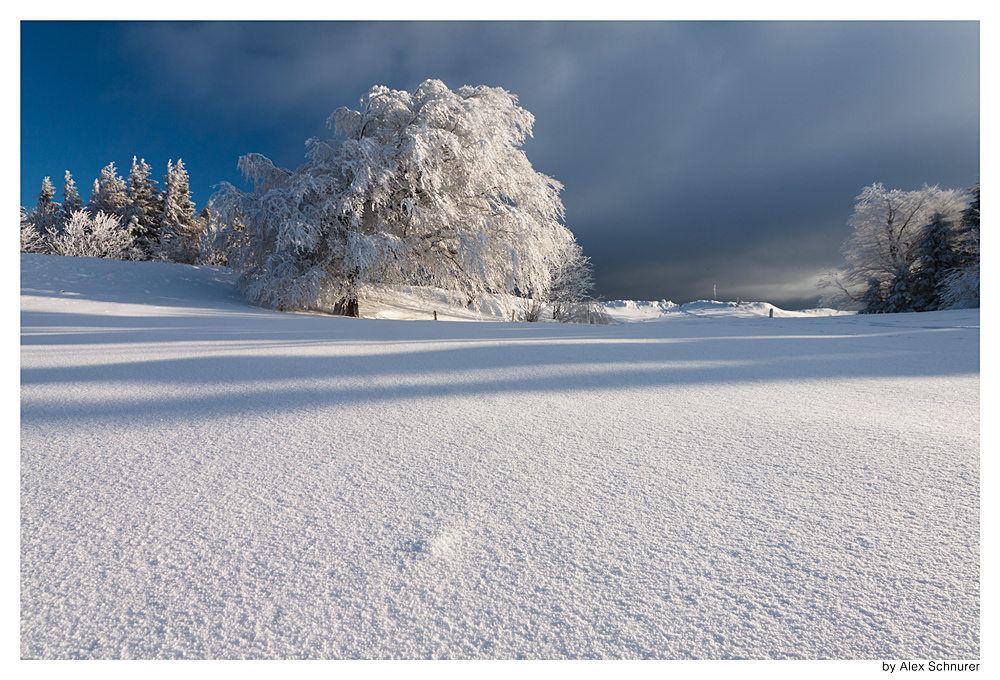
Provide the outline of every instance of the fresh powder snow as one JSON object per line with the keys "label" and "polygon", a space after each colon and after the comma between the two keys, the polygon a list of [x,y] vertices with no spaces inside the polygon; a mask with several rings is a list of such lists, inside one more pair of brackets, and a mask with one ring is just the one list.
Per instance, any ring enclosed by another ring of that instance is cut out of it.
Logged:
{"label": "fresh powder snow", "polygon": [[252,307],[232,291],[233,274],[221,268],[34,255],[21,255],[21,657],[35,659],[878,659],[979,658],[979,310],[864,316],[783,311],[762,303],[608,303],[614,325],[445,321],[469,316],[382,302],[363,319],[276,312]]}

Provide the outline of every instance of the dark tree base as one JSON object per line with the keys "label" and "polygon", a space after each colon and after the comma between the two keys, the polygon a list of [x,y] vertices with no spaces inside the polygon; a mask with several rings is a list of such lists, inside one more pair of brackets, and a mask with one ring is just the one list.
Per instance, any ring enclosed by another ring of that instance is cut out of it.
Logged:
{"label": "dark tree base", "polygon": [[334,306],[333,314],[359,318],[359,308],[358,299],[350,299],[339,302]]}

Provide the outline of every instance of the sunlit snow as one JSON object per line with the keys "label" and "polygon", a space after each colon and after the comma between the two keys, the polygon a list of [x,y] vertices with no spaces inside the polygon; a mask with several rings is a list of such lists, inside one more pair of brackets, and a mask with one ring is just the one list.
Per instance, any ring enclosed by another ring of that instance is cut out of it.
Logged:
{"label": "sunlit snow", "polygon": [[257,310],[233,294],[227,270],[169,264],[21,255],[21,656],[28,658],[842,658],[979,658],[979,310],[867,316],[784,312],[762,303],[609,303],[620,323],[605,325],[444,321],[467,313],[399,305],[385,298],[369,315],[428,320],[356,319]]}

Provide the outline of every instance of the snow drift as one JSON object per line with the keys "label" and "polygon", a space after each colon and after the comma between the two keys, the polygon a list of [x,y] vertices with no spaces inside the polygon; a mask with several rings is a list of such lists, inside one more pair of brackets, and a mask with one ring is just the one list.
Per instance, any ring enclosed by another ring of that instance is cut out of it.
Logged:
{"label": "snow drift", "polygon": [[869,316],[773,317],[716,306],[713,314],[662,313],[660,322],[598,326],[351,319],[256,310],[233,295],[228,271],[206,267],[21,255],[21,656],[27,658],[574,658],[975,658],[979,657],[979,310]]}

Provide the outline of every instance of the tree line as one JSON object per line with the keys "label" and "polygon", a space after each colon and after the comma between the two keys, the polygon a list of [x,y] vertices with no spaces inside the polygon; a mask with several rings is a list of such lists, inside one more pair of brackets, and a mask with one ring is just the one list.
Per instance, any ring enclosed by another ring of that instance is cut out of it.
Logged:
{"label": "tree line", "polygon": [[224,264],[224,254],[212,247],[211,237],[219,230],[210,203],[198,212],[189,190],[189,178],[182,160],[168,161],[162,187],[151,176],[152,169],[144,160],[134,157],[128,178],[121,177],[113,162],[104,167],[94,181],[88,201],[84,204],[71,173],[67,170],[64,177],[61,203],[56,200],[56,189],[49,177],[44,177],[34,209],[21,208],[21,252],[136,260],[155,260],[185,263]]}
{"label": "tree line", "polygon": [[534,116],[517,104],[517,96],[500,88],[464,86],[453,92],[438,80],[426,80],[413,94],[376,85],[362,98],[360,111],[341,107],[327,120],[335,138],[307,140],[307,162],[295,170],[280,168],[259,153],[241,156],[238,166],[253,188],[247,192],[225,182],[198,216],[190,199],[182,162],[169,166],[162,190],[156,190],[145,161],[135,161],[127,181],[117,176],[113,163],[103,170],[84,209],[68,171],[61,206],[54,201],[54,188],[46,177],[35,209],[22,212],[22,251],[67,254],[223,264],[238,272],[238,287],[252,302],[282,310],[316,310],[357,316],[359,300],[380,287],[407,286],[416,290],[443,289],[469,308],[483,309],[499,303],[508,319],[539,320],[544,314],[560,321],[606,322],[610,319],[589,293],[594,281],[590,261],[564,223],[559,182],[534,170],[520,146],[531,133]]}
{"label": "tree line", "polygon": [[980,259],[980,188],[978,182],[969,192],[927,186],[915,191],[889,190],[876,182],[860,194],[848,224],[854,230],[842,247],[846,264],[839,269],[826,272],[819,283],[830,291],[821,298],[821,304],[835,308],[852,309],[864,314],[931,311],[935,310],[979,307]]}
{"label": "tree line", "polygon": [[[135,157],[127,179],[119,176],[113,162],[101,170],[85,206],[69,172],[65,173],[62,204],[56,202],[53,183],[46,176],[35,209],[21,209],[21,252],[226,265],[237,272],[239,289],[255,303],[283,310],[316,310],[357,316],[359,300],[377,288],[399,286],[450,291],[466,306],[483,308],[500,301],[509,319],[539,320],[545,313],[560,321],[608,321],[607,316],[589,293],[594,283],[590,261],[565,225],[560,182],[534,170],[520,146],[532,132],[534,117],[519,105],[516,96],[500,88],[464,86],[452,92],[439,80],[426,80],[412,94],[376,85],[362,98],[359,110],[341,107],[327,119],[335,138],[307,140],[306,162],[295,170],[280,168],[258,153],[243,155],[237,165],[253,188],[244,191],[224,181],[202,211],[196,213],[183,161],[169,162],[161,190],[150,176],[151,166]],[[979,184],[968,192],[927,187],[917,191],[888,190],[877,182],[861,193],[849,222],[854,232],[844,244],[845,265],[820,279],[828,291],[820,304],[867,313],[905,312],[979,306]]]}

